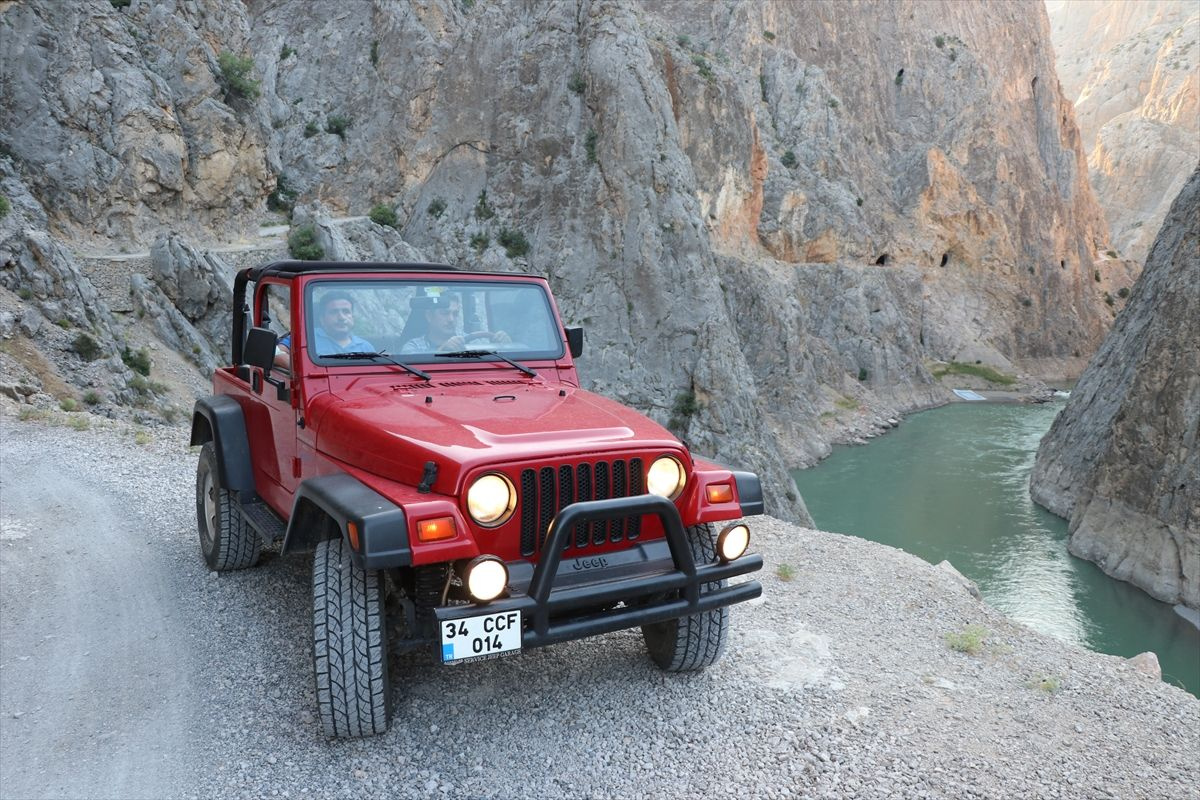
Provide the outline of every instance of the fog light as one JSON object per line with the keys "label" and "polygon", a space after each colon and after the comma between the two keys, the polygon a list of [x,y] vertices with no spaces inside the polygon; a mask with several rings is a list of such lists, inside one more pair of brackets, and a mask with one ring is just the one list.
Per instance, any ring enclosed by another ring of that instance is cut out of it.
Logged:
{"label": "fog light", "polygon": [[717,553],[722,562],[727,563],[737,559],[745,553],[749,545],[750,533],[748,527],[744,524],[739,523],[726,528],[718,534],[716,546]]}
{"label": "fog light", "polygon": [[494,556],[486,555],[477,557],[468,563],[464,571],[464,580],[469,594],[476,602],[485,603],[495,599],[503,593],[507,585],[508,577],[508,571],[504,563]]}

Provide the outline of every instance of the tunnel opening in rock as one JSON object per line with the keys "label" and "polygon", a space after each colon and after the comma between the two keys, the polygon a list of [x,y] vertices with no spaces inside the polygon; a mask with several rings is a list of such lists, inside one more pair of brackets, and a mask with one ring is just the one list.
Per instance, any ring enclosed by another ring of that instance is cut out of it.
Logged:
{"label": "tunnel opening in rock", "polygon": [[890,257],[888,253],[883,253],[874,261],[875,265],[886,265],[890,262]]}
{"label": "tunnel opening in rock", "polygon": [[940,266],[943,267],[947,266],[950,256],[949,252],[945,252],[941,257]]}

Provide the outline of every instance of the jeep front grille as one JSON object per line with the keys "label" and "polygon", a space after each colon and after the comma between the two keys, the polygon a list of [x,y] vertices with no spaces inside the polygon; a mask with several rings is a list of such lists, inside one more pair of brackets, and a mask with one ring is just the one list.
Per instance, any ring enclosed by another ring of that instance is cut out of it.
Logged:
{"label": "jeep front grille", "polygon": [[[642,459],[635,458],[571,465],[522,469],[519,482],[519,503],[521,510],[521,553],[529,557],[542,549],[550,525],[560,509],[575,502],[645,494]],[[640,534],[640,516],[577,524],[572,536],[567,538],[566,548],[579,548],[636,539]]]}

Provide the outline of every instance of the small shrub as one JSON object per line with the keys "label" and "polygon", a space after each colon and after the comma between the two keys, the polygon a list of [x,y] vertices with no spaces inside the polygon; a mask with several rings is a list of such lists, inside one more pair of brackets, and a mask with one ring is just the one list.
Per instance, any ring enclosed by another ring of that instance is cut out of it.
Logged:
{"label": "small shrub", "polygon": [[60,409],[66,412],[75,412],[79,407],[78,403],[73,397],[66,397],[61,399],[59,405]]}
{"label": "small shrub", "polygon": [[585,140],[585,149],[589,163],[597,163],[596,152],[596,144],[598,135],[593,127],[587,134]]}
{"label": "small shrub", "polygon": [[143,400],[149,399],[157,395],[165,394],[167,390],[166,385],[160,382],[152,381],[141,375],[136,375],[133,379],[129,381],[129,387]]}
{"label": "small shrub", "polygon": [[33,298],[33,294],[32,290],[27,287],[23,287],[18,291],[18,295],[21,300],[28,301]]}
{"label": "small shrub", "polygon": [[79,431],[83,431],[90,428],[90,422],[87,416],[80,415],[72,417],[68,420],[68,425],[75,430]]}
{"label": "small shrub", "polygon": [[1128,298],[1131,290],[1127,287],[1121,287],[1118,291],[1118,296],[1122,299]]}
{"label": "small shrub", "polygon": [[289,252],[292,257],[299,260],[321,260],[324,256],[323,248],[317,241],[315,228],[311,225],[302,225],[292,230],[289,234],[287,239]]}
{"label": "small shrub", "polygon": [[248,56],[239,56],[223,50],[218,56],[218,65],[221,74],[220,79],[225,91],[227,100],[238,98],[249,100],[253,100],[259,97],[261,93],[260,82],[251,78],[250,73],[254,65],[253,60]]}
{"label": "small shrub", "polygon": [[759,76],[760,94],[761,102],[768,103],[768,90],[766,76],[760,72]]}
{"label": "small shrub", "polygon": [[581,72],[577,71],[572,75],[567,87],[574,93],[582,95],[586,89],[586,82]]}
{"label": "small shrub", "polygon": [[137,445],[142,446],[148,444],[151,440],[149,433],[144,430],[138,429],[134,435],[134,440]]}
{"label": "small shrub", "polygon": [[377,68],[379,59],[379,43],[377,39],[371,42],[370,53],[370,63]]}
{"label": "small shrub", "polygon": [[131,4],[132,0],[110,0],[110,3],[114,9],[122,9],[127,7]]}
{"label": "small shrub", "polygon": [[102,398],[96,390],[89,390],[82,396],[85,403],[91,406],[94,406],[100,403]]}
{"label": "small shrub", "polygon": [[0,195],[0,220],[10,213],[11,209],[11,204],[7,197],[3,195]]}
{"label": "small shrub", "polygon": [[684,35],[680,35],[676,37],[677,44],[681,47],[690,48],[691,44],[690,36]]}
{"label": "small shrub", "polygon": [[863,204],[863,198],[857,196],[856,201],[856,206],[861,207]]}
{"label": "small shrub", "polygon": [[1032,677],[1026,683],[1027,688],[1036,689],[1051,694],[1058,692],[1061,688],[1062,682],[1061,678],[1056,675]]}
{"label": "small shrub", "polygon": [[900,70],[896,75],[894,81],[895,85],[902,86],[904,78],[904,71]]}
{"label": "small shrub", "polygon": [[671,412],[678,417],[691,419],[699,409],[696,397],[694,391],[687,391],[679,394],[676,398]]}
{"label": "small shrub", "polygon": [[320,132],[319,126],[313,121],[309,121],[305,126],[303,133],[304,138],[310,138],[316,135]]}
{"label": "small shrub", "polygon": [[295,49],[290,47],[285,43],[281,48],[279,56],[279,60],[282,61],[287,59],[292,55],[296,53]]}
{"label": "small shrub", "polygon": [[487,200],[486,190],[481,190],[474,209],[475,218],[482,220],[487,220],[495,217],[495,212]]}
{"label": "small shrub", "polygon": [[866,382],[869,377],[869,373],[868,369],[864,367],[860,367],[858,374],[858,382]]}
{"label": "small shrub", "polygon": [[842,396],[835,400],[835,406],[844,410],[855,410],[859,408],[859,403],[854,399]]}
{"label": "small shrub", "polygon": [[389,206],[385,204],[377,204],[370,209],[369,216],[370,220],[375,223],[381,225],[397,228],[397,218],[394,210]]}
{"label": "small shrub", "polygon": [[944,48],[945,44],[945,37],[940,35],[935,37],[935,46],[940,49]]}
{"label": "small shrub", "polygon": [[38,420],[43,420],[48,417],[48,413],[43,409],[27,406],[23,406],[18,413],[18,417],[21,421]]}
{"label": "small shrub", "polygon": [[1100,282],[1101,280],[1101,276],[1099,270],[1095,270],[1093,274],[1094,274],[1094,281],[1096,282]]}
{"label": "small shrub", "polygon": [[839,107],[839,101],[834,98],[829,98],[828,105],[831,109],[835,109]]}
{"label": "small shrub", "polygon": [[952,650],[970,655],[976,655],[982,651],[983,644],[989,634],[988,630],[981,625],[973,624],[965,627],[961,632],[944,634],[946,643]]}
{"label": "small shrub", "polygon": [[786,563],[782,563],[777,566],[776,574],[779,579],[784,582],[789,582],[795,578],[795,571],[793,567]]}
{"label": "small shrub", "polygon": [[1029,307],[1033,304],[1031,298],[1027,297],[1022,297],[1020,300],[1021,305],[1024,307]]}
{"label": "small shrub", "polygon": [[327,118],[325,130],[328,133],[335,134],[344,140],[346,131],[350,126],[351,122],[347,116],[335,115]]}
{"label": "small shrub", "polygon": [[102,355],[102,349],[96,340],[86,332],[81,332],[75,339],[72,345],[73,351],[86,361],[93,361]]}
{"label": "small shrub", "polygon": [[710,65],[704,57],[700,55],[695,55],[692,59],[693,64],[697,67],[700,75],[708,81],[713,81],[715,77]]}
{"label": "small shrub", "polygon": [[490,243],[490,238],[487,233],[480,232],[472,235],[470,239],[470,246],[479,253],[485,252]]}
{"label": "small shrub", "polygon": [[440,198],[435,198],[430,203],[426,210],[428,214],[436,219],[441,217],[447,206],[446,202]]}
{"label": "small shrub", "polygon": [[149,376],[151,365],[151,360],[148,351],[144,348],[134,351],[128,347],[124,347],[121,354],[121,358],[126,366],[143,376]]}
{"label": "small shrub", "polygon": [[522,232],[506,228],[502,228],[497,238],[499,244],[505,248],[506,254],[509,258],[514,258],[523,256],[527,254],[530,248],[530,244]]}
{"label": "small shrub", "polygon": [[1105,291],[1104,296],[1104,301],[1108,306],[1113,306],[1115,301],[1111,294]]}
{"label": "small shrub", "polygon": [[783,155],[781,159],[782,165],[790,169],[796,167],[798,163],[798,160],[793,150],[788,149]]}
{"label": "small shrub", "polygon": [[291,186],[287,177],[281,174],[277,177],[275,189],[268,195],[267,202],[268,210],[285,213],[290,213],[293,209],[297,193]]}
{"label": "small shrub", "polygon": [[65,330],[70,329],[72,325],[69,319],[65,318],[59,318],[55,324],[59,327]]}
{"label": "small shrub", "polygon": [[764,40],[765,39],[772,42],[776,39],[776,35],[771,30],[765,30],[763,33]]}
{"label": "small shrub", "polygon": [[952,62],[957,60],[957,51],[952,49],[949,54],[949,58]]}
{"label": "small shrub", "polygon": [[1109,257],[1112,258],[1117,258],[1117,255],[1116,251],[1112,250],[1107,250],[1105,254]]}

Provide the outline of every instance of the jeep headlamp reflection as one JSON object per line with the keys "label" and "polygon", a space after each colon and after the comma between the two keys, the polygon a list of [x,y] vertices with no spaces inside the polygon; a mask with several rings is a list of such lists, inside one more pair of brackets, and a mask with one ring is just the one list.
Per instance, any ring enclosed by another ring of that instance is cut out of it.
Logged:
{"label": "jeep headlamp reflection", "polygon": [[647,473],[646,482],[649,493],[657,495],[673,500],[680,494],[686,482],[686,474],[682,465],[678,460],[670,456],[661,456],[653,462]]}
{"label": "jeep headlamp reflection", "polygon": [[469,514],[475,522],[486,527],[495,527],[501,525],[511,517],[516,503],[516,493],[510,481],[504,476],[497,473],[488,473],[474,481],[467,493],[467,503]]}

